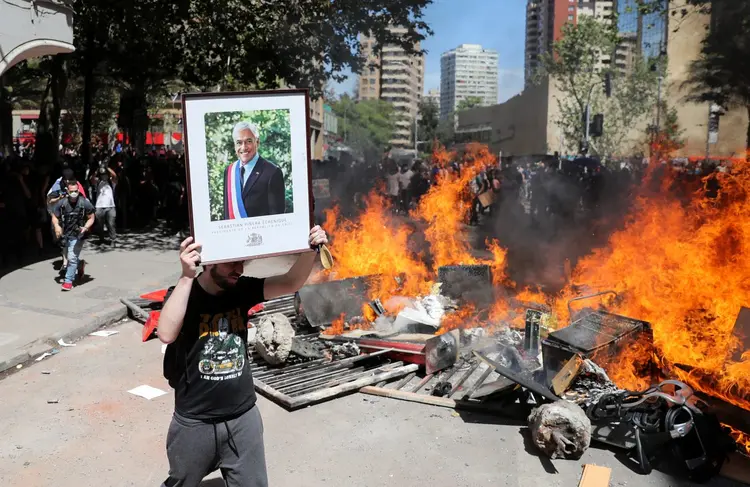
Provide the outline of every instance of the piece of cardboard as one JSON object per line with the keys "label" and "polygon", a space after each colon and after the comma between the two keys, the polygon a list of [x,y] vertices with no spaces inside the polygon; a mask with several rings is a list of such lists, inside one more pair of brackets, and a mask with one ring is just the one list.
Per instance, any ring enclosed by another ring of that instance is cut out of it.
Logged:
{"label": "piece of cardboard", "polygon": [[611,472],[610,468],[589,464],[584,465],[583,472],[579,483],[579,487],[609,487],[610,483]]}
{"label": "piece of cardboard", "polygon": [[575,354],[555,376],[552,380],[552,389],[558,396],[563,394],[567,389],[571,383],[579,373],[582,362],[580,355]]}

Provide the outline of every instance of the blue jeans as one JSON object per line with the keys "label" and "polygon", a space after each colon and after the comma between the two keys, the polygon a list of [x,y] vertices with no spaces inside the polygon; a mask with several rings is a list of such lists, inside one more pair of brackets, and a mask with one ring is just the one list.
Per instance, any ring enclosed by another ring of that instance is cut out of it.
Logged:
{"label": "blue jeans", "polygon": [[64,283],[72,283],[75,279],[80,259],[80,255],[84,242],[84,240],[77,237],[69,237],[66,244],[68,265],[67,266]]}

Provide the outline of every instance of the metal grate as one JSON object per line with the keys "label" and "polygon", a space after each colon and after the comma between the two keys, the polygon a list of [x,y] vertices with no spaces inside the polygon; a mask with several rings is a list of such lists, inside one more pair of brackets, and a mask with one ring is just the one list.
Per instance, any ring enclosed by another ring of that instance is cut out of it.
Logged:
{"label": "metal grate", "polygon": [[[322,402],[348,393],[355,392],[365,386],[402,377],[417,370],[417,365],[406,365],[402,362],[390,362],[384,357],[391,349],[376,352],[338,360],[319,359],[307,361],[300,359],[280,366],[271,366],[253,351],[250,363],[256,390],[269,399],[290,410]],[[318,341],[318,333],[296,337],[308,341]]]}

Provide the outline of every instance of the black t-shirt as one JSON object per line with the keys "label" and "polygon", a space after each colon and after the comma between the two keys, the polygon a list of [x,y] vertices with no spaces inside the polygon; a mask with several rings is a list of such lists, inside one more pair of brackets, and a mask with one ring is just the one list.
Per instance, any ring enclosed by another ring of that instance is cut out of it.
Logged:
{"label": "black t-shirt", "polygon": [[252,408],[257,400],[247,354],[247,314],[250,308],[264,301],[263,287],[265,280],[242,276],[235,287],[219,295],[208,294],[195,278],[193,283],[181,331],[174,343],[179,371],[173,386],[175,390],[175,411],[186,418],[201,420],[213,420],[238,416]]}
{"label": "black t-shirt", "polygon": [[76,237],[80,234],[80,230],[85,224],[89,215],[96,212],[93,206],[85,197],[79,195],[74,204],[68,197],[57,203],[54,213],[60,222],[65,237]]}

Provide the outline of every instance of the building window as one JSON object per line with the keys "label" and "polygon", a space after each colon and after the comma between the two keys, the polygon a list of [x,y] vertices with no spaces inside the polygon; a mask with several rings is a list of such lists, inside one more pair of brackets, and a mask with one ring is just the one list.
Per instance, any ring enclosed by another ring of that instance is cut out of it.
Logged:
{"label": "building window", "polygon": [[370,83],[372,84],[376,84],[376,79],[374,78],[370,78]]}
{"label": "building window", "polygon": [[574,19],[573,15],[569,15],[568,17],[568,21],[573,21]]}

